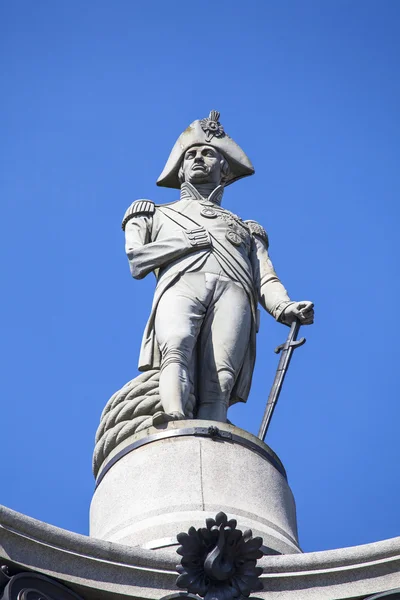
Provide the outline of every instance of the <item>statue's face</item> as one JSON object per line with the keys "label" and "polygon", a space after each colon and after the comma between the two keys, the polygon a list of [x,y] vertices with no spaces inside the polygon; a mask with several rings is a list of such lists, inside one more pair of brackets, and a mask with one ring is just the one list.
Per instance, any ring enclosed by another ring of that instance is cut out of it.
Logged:
{"label": "statue's face", "polygon": [[193,146],[187,150],[183,158],[182,169],[184,176],[184,180],[193,184],[200,183],[215,183],[217,186],[221,181],[221,166],[224,159],[220,153],[214,147],[207,145]]}

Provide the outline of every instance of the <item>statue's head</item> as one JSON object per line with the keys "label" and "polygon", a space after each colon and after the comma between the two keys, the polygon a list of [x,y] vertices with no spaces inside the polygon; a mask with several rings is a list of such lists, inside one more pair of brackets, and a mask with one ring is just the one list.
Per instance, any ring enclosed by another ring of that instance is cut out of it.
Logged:
{"label": "statue's head", "polygon": [[239,179],[254,174],[254,169],[249,159],[243,151],[225,132],[219,121],[219,112],[211,111],[208,118],[194,121],[180,136],[174,146],[162,173],[157,181],[157,185],[166,187],[179,188],[184,180],[194,184],[199,183],[211,183],[228,185]]}
{"label": "statue's head", "polygon": [[216,148],[211,145],[206,145],[201,144],[194,145],[187,149],[183,157],[178,173],[178,178],[181,184],[185,181],[194,184],[214,183],[216,186],[226,181],[230,173],[229,165],[227,161],[221,153]]}

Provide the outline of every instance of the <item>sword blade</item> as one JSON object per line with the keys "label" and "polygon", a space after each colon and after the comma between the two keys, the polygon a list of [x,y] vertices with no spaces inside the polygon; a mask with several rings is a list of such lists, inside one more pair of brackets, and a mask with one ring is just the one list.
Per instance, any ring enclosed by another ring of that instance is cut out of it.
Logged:
{"label": "sword blade", "polygon": [[258,436],[263,442],[264,440],[274,412],[292,356],[294,350],[305,343],[305,337],[297,341],[297,336],[301,327],[300,322],[297,320],[292,323],[286,342],[275,349],[276,353],[282,352],[280,358],[275,376],[268,399],[258,434]]}

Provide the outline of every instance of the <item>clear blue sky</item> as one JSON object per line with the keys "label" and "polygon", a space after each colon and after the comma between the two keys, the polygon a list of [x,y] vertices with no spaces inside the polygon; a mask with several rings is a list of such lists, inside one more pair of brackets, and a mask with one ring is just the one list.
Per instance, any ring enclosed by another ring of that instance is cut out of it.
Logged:
{"label": "clear blue sky", "polygon": [[[301,545],[307,551],[360,544],[400,535],[399,420],[399,208],[400,4],[395,0],[262,0],[213,2],[98,0],[60,2],[19,0],[0,4],[1,73],[1,243],[2,265],[1,324],[2,467],[0,503],[38,519],[85,534],[92,491],[91,456],[100,413],[111,394],[135,376],[139,346],[154,287],[152,276],[138,283],[130,278],[119,224],[126,208],[135,198],[148,197],[159,203],[176,200],[176,192],[154,185],[177,136],[192,121],[217,108],[226,131],[249,153],[257,174],[227,188],[224,205],[243,217],[258,220],[268,230],[275,267],[294,299],[313,299],[316,307],[316,324],[307,330],[307,345],[296,352],[267,441],[284,462],[297,503]],[[252,391],[247,405],[232,408],[230,419],[256,434],[277,363],[273,348],[284,339],[288,330],[264,314],[258,340],[258,356]]]}

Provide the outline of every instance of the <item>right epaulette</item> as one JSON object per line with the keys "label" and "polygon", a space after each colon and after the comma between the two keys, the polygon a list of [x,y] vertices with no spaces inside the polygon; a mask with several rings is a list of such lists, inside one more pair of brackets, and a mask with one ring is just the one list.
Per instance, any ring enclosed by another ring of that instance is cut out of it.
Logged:
{"label": "right epaulette", "polygon": [[263,239],[268,249],[269,245],[269,241],[268,236],[265,230],[257,221],[251,220],[246,220],[245,223],[250,231],[251,235],[256,235]]}
{"label": "right epaulette", "polygon": [[125,230],[126,225],[130,219],[136,216],[141,215],[153,215],[155,211],[155,204],[151,200],[141,199],[133,202],[130,206],[125,213],[122,223],[122,229]]}

